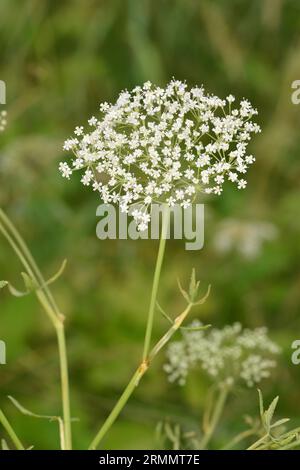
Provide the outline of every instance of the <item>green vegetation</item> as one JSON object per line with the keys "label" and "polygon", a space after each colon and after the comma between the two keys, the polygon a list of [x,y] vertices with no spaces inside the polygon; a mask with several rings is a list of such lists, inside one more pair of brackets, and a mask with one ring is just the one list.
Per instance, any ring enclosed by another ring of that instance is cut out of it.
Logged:
{"label": "green vegetation", "polygon": [[[205,246],[201,252],[185,251],[182,241],[171,241],[167,243],[159,290],[159,302],[167,312],[180,312],[186,306],[176,284],[176,278],[188,279],[193,266],[203,286],[212,285],[210,297],[199,309],[194,309],[190,317],[219,328],[237,321],[247,328],[268,326],[270,338],[283,348],[272,377],[260,384],[266,403],[280,395],[277,419],[290,416],[289,430],[300,426],[299,406],[300,366],[291,364],[292,342],[300,338],[299,239],[300,225],[299,190],[300,107],[291,103],[291,83],[300,77],[300,3],[296,0],[144,0],[28,1],[2,0],[0,6],[0,77],[7,85],[7,128],[0,138],[0,204],[26,240],[46,279],[51,278],[65,259],[69,261],[61,277],[50,287],[65,318],[70,372],[74,448],[86,448],[123,391],[141,358],[152,277],[158,245],[155,241],[114,240],[103,242],[95,238],[97,197],[89,190],[84,191],[75,177],[67,185],[58,174],[63,142],[76,126],[98,112],[99,102],[114,100],[121,89],[130,88],[147,80],[163,85],[173,77],[195,84],[204,84],[207,90],[222,97],[232,92],[239,98],[246,96],[259,111],[258,121],[263,131],[250,145],[257,160],[249,172],[247,190],[238,192],[228,186],[222,198],[210,198],[206,208]],[[61,411],[58,355],[55,335],[35,296],[12,297],[5,285],[0,291],[0,340],[6,341],[7,365],[0,365],[0,404],[7,431],[13,424],[15,442],[27,448],[34,444],[36,449],[59,448],[58,420],[38,419],[33,415],[56,417]],[[154,433],[158,423],[172,422],[188,433],[197,432],[206,404],[209,380],[200,374],[191,375],[183,388],[169,383],[162,369],[166,357],[161,352],[103,442],[104,448],[117,449],[157,448],[165,443]],[[256,388],[237,391],[228,403],[210,443],[211,448],[221,448],[246,429],[241,415],[258,416]],[[18,290],[25,290],[20,273],[23,268],[2,236],[0,240],[0,280],[7,279]],[[166,320],[158,313],[153,335],[157,342],[168,328]],[[292,432],[279,435],[287,447],[298,437]],[[26,416],[7,399],[10,394],[30,413]],[[3,446],[12,446],[7,434],[1,427],[0,436],[4,438]],[[220,231],[231,242],[224,247],[219,240]],[[258,445],[273,446],[272,440],[269,436]],[[234,448],[245,448],[245,442],[237,441]],[[255,440],[251,433],[247,437],[250,446]]]}

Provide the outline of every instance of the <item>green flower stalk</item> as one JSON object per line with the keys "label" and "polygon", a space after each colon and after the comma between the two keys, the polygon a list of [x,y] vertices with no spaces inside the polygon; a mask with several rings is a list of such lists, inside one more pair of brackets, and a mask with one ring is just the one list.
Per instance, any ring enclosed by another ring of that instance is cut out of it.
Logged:
{"label": "green flower stalk", "polygon": [[28,291],[32,290],[45,311],[55,330],[57,338],[60,364],[61,389],[63,414],[63,422],[65,442],[65,447],[67,451],[72,449],[71,423],[69,389],[68,366],[64,325],[64,317],[61,313],[48,286],[28,248],[17,230],[5,214],[0,208],[0,230],[11,246],[23,265],[26,271],[23,275]]}

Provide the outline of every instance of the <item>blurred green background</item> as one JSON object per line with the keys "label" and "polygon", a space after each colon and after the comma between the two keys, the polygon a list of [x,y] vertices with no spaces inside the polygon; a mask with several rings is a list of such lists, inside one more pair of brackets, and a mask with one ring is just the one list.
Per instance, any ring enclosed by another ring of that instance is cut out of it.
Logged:
{"label": "blurred green background", "polygon": [[[211,282],[212,292],[208,302],[191,315],[219,327],[239,320],[247,327],[267,325],[272,339],[282,345],[283,351],[276,373],[261,386],[267,399],[280,395],[280,415],[291,417],[294,425],[300,424],[299,402],[300,368],[291,364],[291,342],[300,337],[299,303],[300,299],[299,244],[300,216],[300,190],[299,137],[300,107],[291,103],[291,83],[300,77],[300,2],[296,0],[112,0],[25,0],[0,0],[0,77],[7,85],[8,128],[0,138],[0,202],[26,239],[47,278],[56,271],[64,258],[68,259],[67,270],[53,288],[58,303],[66,316],[72,395],[72,415],[81,420],[74,423],[74,446],[84,449],[119,396],[140,358],[157,243],[153,241],[98,241],[95,234],[97,197],[74,178],[68,183],[59,176],[57,168],[62,155],[62,144],[77,124],[84,124],[91,115],[96,114],[101,101],[113,101],[121,89],[130,88],[147,80],[163,85],[174,76],[191,84],[204,84],[207,90],[223,97],[230,93],[249,98],[259,111],[259,122],[264,132],[253,141],[251,148],[257,159],[249,174],[247,189],[243,193],[227,187],[222,197],[206,201],[206,239],[204,249],[198,252],[185,251],[183,242],[173,240],[168,243],[159,296],[160,302],[169,313],[179,313],[184,303],[176,286],[176,277],[187,280],[194,265],[205,287]],[[10,393],[33,412],[50,415],[60,413],[59,378],[55,334],[33,295],[18,300],[3,289],[0,293],[0,338],[7,342],[7,365],[0,366],[1,405],[25,442],[38,449],[59,448],[57,424],[22,416],[5,398]],[[104,441],[105,448],[118,449],[158,448],[154,430],[159,421],[171,417],[188,430],[199,428],[208,383],[200,374],[195,374],[184,388],[169,384],[162,370],[163,353],[143,381],[121,416]],[[242,414],[257,414],[257,392],[241,390],[231,399],[214,442],[216,447],[243,428]],[[20,264],[2,237],[0,243],[0,277],[21,287]],[[154,337],[159,337],[168,326],[158,313]],[[222,250],[219,239],[223,230],[233,249]]]}

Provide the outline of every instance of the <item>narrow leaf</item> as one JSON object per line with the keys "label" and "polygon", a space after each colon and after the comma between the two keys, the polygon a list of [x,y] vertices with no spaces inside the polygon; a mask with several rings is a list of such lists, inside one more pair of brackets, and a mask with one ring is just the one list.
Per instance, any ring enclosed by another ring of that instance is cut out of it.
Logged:
{"label": "narrow leaf", "polygon": [[8,396],[8,397],[13,404],[22,414],[36,418],[45,419],[47,419],[51,421],[54,420],[58,420],[61,419],[57,416],[40,415],[33,412],[32,412],[21,405],[16,399],[11,396]]}
{"label": "narrow leaf", "polygon": [[204,301],[206,301],[210,294],[211,289],[211,285],[209,285],[206,293],[202,298],[195,302],[193,302],[193,305],[200,305],[202,304],[206,302]]}
{"label": "narrow leaf", "polygon": [[67,259],[64,259],[59,269],[45,284],[45,285],[49,285],[56,281],[63,273],[66,267],[67,263]]}
{"label": "narrow leaf", "polygon": [[288,422],[289,420],[290,422],[290,418],[285,418],[281,419],[277,421],[269,427],[272,429],[276,427],[278,427]]}
{"label": "narrow leaf", "polygon": [[178,278],[177,280],[178,286],[181,293],[187,302],[190,303],[190,298],[187,292],[183,289],[179,280]]}
{"label": "narrow leaf", "polygon": [[63,419],[62,421],[61,417],[56,416],[40,415],[32,412],[21,405],[16,399],[11,396],[8,396],[8,397],[15,407],[23,414],[32,417],[40,419],[46,419],[50,421],[57,421],[59,426],[59,430],[61,447],[62,450],[65,450],[65,445],[64,428]]}
{"label": "narrow leaf", "polygon": [[173,321],[162,308],[158,302],[156,302],[157,307],[158,309],[162,314],[168,321],[169,322],[173,325],[174,322]]}
{"label": "narrow leaf", "polygon": [[20,291],[13,286],[12,284],[7,281],[0,281],[0,289],[1,289],[7,286],[9,290],[12,295],[18,297],[22,297],[27,295],[30,293],[27,291]]}
{"label": "narrow leaf", "polygon": [[265,414],[266,418],[266,421],[269,428],[271,426],[271,422],[277,405],[279,398],[279,396],[277,396],[271,403],[268,409]]}

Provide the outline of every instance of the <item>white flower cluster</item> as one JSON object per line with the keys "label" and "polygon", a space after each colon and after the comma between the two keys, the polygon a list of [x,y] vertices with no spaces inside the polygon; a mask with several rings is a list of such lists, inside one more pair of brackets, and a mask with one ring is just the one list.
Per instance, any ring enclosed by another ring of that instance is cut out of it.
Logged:
{"label": "white flower cluster", "polygon": [[0,132],[3,132],[4,131],[7,124],[6,115],[7,117],[7,112],[4,110],[0,112]]}
{"label": "white flower cluster", "polygon": [[230,218],[220,223],[216,234],[214,238],[214,245],[217,251],[221,253],[226,253],[235,250],[245,258],[248,259],[253,259],[259,256],[263,248],[264,242],[273,240],[277,237],[278,233],[277,227],[268,222],[239,220]]}
{"label": "white flower cluster", "polygon": [[132,214],[140,230],[145,230],[150,220],[150,208],[152,202],[161,203],[165,202],[170,206],[180,204],[184,209],[189,206],[199,191],[220,195],[226,179],[236,184],[239,189],[245,188],[246,184],[244,177],[249,165],[255,161],[254,156],[245,154],[252,133],[260,133],[260,127],[250,119],[257,113],[248,100],[243,99],[238,106],[234,106],[235,99],[231,94],[224,100],[212,95],[207,95],[202,87],[195,87],[188,89],[186,84],[173,79],[165,88],[155,87],[149,82],[135,88],[131,92],[125,91],[121,92],[115,104],[102,103],[100,107],[101,115],[100,120],[93,116],[88,122],[90,128],[86,133],[82,126],[76,127],[74,136],[67,140],[64,145],[64,150],[73,152],[74,156],[70,163],[61,162],[59,168],[63,176],[68,179],[76,169],[83,171],[81,182],[99,192],[104,203],[118,203],[125,213],[135,204],[143,205],[140,209],[133,210]]}
{"label": "white flower cluster", "polygon": [[241,324],[237,323],[222,329],[196,330],[202,324],[197,321],[191,324],[192,329],[183,330],[183,340],[171,343],[167,350],[168,362],[164,365],[164,369],[168,375],[169,381],[184,385],[190,370],[198,366],[216,381],[232,384],[238,380],[243,382],[250,387],[258,383],[263,379],[270,376],[271,370],[277,365],[272,357],[280,352],[279,347],[267,337],[267,329],[263,327],[252,330],[242,328]]}

